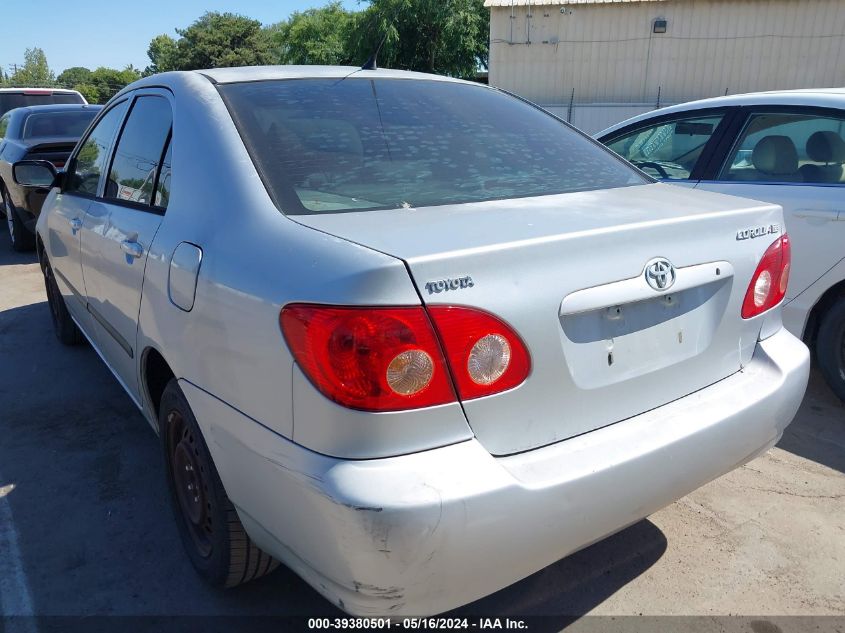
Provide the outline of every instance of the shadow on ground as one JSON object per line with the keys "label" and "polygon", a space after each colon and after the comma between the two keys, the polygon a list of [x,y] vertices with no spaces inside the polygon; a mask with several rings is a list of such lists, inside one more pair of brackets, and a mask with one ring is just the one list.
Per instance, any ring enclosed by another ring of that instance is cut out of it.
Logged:
{"label": "shadow on ground", "polygon": [[0,242],[0,266],[11,265],[15,265],[32,264],[37,262],[37,257],[34,251],[19,253],[12,250],[8,234],[6,230],[6,223],[5,218],[0,218],[0,230],[3,234],[3,238]]}
{"label": "shadow on ground", "polygon": [[811,375],[809,386],[797,416],[786,430],[782,439],[778,444],[779,448],[841,472],[845,474],[845,404],[835,396],[824,381],[818,369],[814,369]]}

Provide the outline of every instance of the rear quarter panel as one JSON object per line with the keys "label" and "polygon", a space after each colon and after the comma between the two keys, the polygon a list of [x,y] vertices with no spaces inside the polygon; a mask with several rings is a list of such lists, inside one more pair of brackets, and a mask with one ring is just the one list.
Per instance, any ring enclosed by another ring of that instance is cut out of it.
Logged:
{"label": "rear quarter panel", "polygon": [[[279,326],[279,310],[290,301],[361,305],[412,305],[421,303],[402,261],[301,225],[285,217],[271,202],[228,113],[214,86],[202,76],[187,74],[174,81],[173,181],[168,209],[149,254],[139,318],[138,350],[157,349],[177,375],[287,438],[294,437],[314,450],[344,456],[365,450],[369,453],[394,454],[445,441],[432,437],[418,418],[435,415],[429,411],[370,416],[370,429],[360,429],[372,438],[363,450],[359,441],[351,450],[348,436],[338,435],[336,423],[307,406],[299,407],[295,431],[292,385],[298,373]],[[181,241],[198,245],[203,252],[194,306],[188,313],[171,304],[167,290],[171,256]],[[448,406],[448,420],[460,430],[451,437],[471,437],[458,404]],[[306,381],[299,388],[309,398],[329,407],[334,407]],[[152,425],[156,422],[148,401],[144,409]],[[143,353],[139,355],[138,372],[142,372]],[[406,434],[395,432],[404,426]]]}

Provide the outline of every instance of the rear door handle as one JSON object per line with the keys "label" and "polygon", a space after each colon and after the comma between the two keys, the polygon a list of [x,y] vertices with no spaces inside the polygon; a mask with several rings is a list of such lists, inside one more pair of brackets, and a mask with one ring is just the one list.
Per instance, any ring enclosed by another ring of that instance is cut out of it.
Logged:
{"label": "rear door handle", "polygon": [[81,229],[83,225],[83,221],[79,218],[74,218],[70,220],[71,231],[72,229],[72,235],[76,235],[77,232]]}
{"label": "rear door handle", "polygon": [[137,241],[123,240],[120,245],[122,251],[129,257],[136,259],[142,257],[143,253],[143,248]]}
{"label": "rear door handle", "polygon": [[842,220],[845,221],[845,211],[837,209],[797,209],[795,212],[796,217],[818,219],[830,221]]}

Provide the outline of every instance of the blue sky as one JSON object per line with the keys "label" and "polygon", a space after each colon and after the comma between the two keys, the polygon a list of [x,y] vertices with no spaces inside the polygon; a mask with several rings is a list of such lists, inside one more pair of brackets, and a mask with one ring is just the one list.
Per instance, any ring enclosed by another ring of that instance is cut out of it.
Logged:
{"label": "blue sky", "polygon": [[[186,27],[206,11],[228,11],[243,14],[268,24],[283,20],[292,12],[326,4],[327,0],[300,2],[289,0],[145,0],[135,3],[118,0],[25,0],[3,2],[2,19],[3,28],[0,40],[0,64],[7,72],[11,64],[22,63],[25,49],[38,46],[44,50],[50,67],[58,74],[67,67],[84,66],[93,69],[99,66],[122,68],[131,63],[142,70],[149,62],[146,53],[150,40],[158,34],[165,33],[175,36],[175,29]],[[355,0],[344,0],[346,8],[356,8],[360,4]]]}

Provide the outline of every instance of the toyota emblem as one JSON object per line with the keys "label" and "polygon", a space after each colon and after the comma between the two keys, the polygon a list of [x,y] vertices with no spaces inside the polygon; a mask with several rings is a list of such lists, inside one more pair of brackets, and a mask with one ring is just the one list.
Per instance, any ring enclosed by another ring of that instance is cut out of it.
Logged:
{"label": "toyota emblem", "polygon": [[668,259],[664,258],[657,258],[647,263],[645,269],[645,278],[649,286],[657,291],[663,291],[672,287],[676,279],[676,272],[674,267]]}

